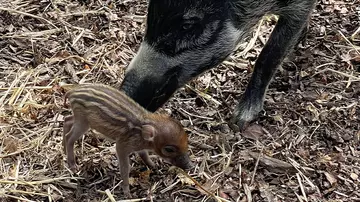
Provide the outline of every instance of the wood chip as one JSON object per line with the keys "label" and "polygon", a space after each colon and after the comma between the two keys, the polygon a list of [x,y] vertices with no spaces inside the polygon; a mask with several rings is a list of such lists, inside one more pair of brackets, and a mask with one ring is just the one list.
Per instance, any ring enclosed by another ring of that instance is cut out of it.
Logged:
{"label": "wood chip", "polygon": [[295,170],[291,164],[284,161],[267,156],[263,154],[259,156],[259,153],[255,152],[248,152],[251,157],[255,159],[257,159],[259,158],[259,164],[264,166],[267,168],[276,168],[280,169],[284,171],[291,171]]}
{"label": "wood chip", "polygon": [[332,186],[337,183],[337,180],[335,176],[327,172],[323,173],[325,174],[326,178],[330,183]]}

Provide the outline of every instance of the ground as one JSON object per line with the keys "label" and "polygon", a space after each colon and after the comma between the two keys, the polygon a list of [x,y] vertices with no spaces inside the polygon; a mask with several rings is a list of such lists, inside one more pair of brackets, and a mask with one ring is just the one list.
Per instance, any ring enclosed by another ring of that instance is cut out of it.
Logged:
{"label": "ground", "polygon": [[[306,39],[288,56],[269,87],[265,100],[264,109],[259,118],[243,133],[234,133],[227,124],[238,99],[245,88],[253,70],[254,63],[276,22],[276,16],[265,16],[248,39],[222,64],[189,83],[178,91],[160,110],[181,121],[189,135],[191,158],[197,166],[187,173],[200,184],[196,185],[189,178],[154,156],[158,169],[150,171],[136,154],[131,156],[131,191],[135,201],[215,201],[214,196],[223,201],[360,201],[360,195],[360,52],[360,3],[355,0],[319,0],[313,14]],[[144,34],[147,3],[143,0],[107,1],[81,0],[49,1],[22,0],[14,1],[0,0],[0,198],[4,201],[115,201],[124,199],[121,189],[121,181],[113,143],[102,139],[90,132],[76,144],[75,150],[80,171],[74,174],[67,168],[66,159],[62,149],[62,128],[64,115],[69,113],[68,105],[64,105],[63,95],[70,84],[85,83],[103,83],[118,87],[124,76],[124,71],[136,52]]]}

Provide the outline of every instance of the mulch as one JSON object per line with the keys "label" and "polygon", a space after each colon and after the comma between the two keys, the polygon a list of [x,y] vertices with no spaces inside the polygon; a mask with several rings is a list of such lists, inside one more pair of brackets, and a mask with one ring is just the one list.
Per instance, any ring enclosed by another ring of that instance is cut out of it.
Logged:
{"label": "mulch", "polygon": [[[265,16],[250,35],[229,58],[216,68],[209,70],[180,89],[159,111],[180,120],[189,135],[191,158],[197,166],[186,175],[154,156],[152,158],[159,169],[149,170],[136,154],[131,156],[131,191],[134,199],[127,201],[237,201],[360,201],[360,20],[360,4],[354,1],[319,0],[313,14],[306,39],[288,56],[269,87],[265,100],[263,113],[244,132],[236,133],[228,127],[227,123],[253,71],[254,63],[276,22],[276,16]],[[0,195],[1,201],[118,201],[124,199],[121,187],[121,179],[115,154],[114,144],[99,138],[92,132],[76,143],[75,150],[80,171],[74,174],[68,169],[62,147],[62,126],[64,117],[70,110],[63,103],[63,96],[68,86],[80,83],[103,83],[113,86],[120,86],[125,69],[138,50],[145,28],[147,1],[143,0],[112,1],[76,0],[52,1],[19,0],[15,1],[1,1],[0,6]]]}

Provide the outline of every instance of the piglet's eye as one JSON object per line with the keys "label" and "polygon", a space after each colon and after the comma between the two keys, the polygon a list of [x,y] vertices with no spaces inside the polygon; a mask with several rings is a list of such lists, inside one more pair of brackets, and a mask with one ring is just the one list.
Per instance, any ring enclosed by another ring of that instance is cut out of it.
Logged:
{"label": "piglet's eye", "polygon": [[175,153],[176,153],[176,148],[173,146],[165,146],[164,148],[163,146],[162,152],[166,155],[171,155]]}

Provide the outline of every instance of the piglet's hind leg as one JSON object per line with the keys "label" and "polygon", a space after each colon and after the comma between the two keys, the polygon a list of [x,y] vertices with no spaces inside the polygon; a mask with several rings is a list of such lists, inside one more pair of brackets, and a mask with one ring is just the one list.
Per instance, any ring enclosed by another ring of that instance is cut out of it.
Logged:
{"label": "piglet's hind leg", "polygon": [[76,170],[75,158],[74,153],[74,143],[84,134],[88,131],[89,127],[88,123],[84,120],[80,120],[75,118],[71,129],[69,133],[66,135],[65,140],[66,149],[67,157],[68,164],[71,170],[74,171]]}

